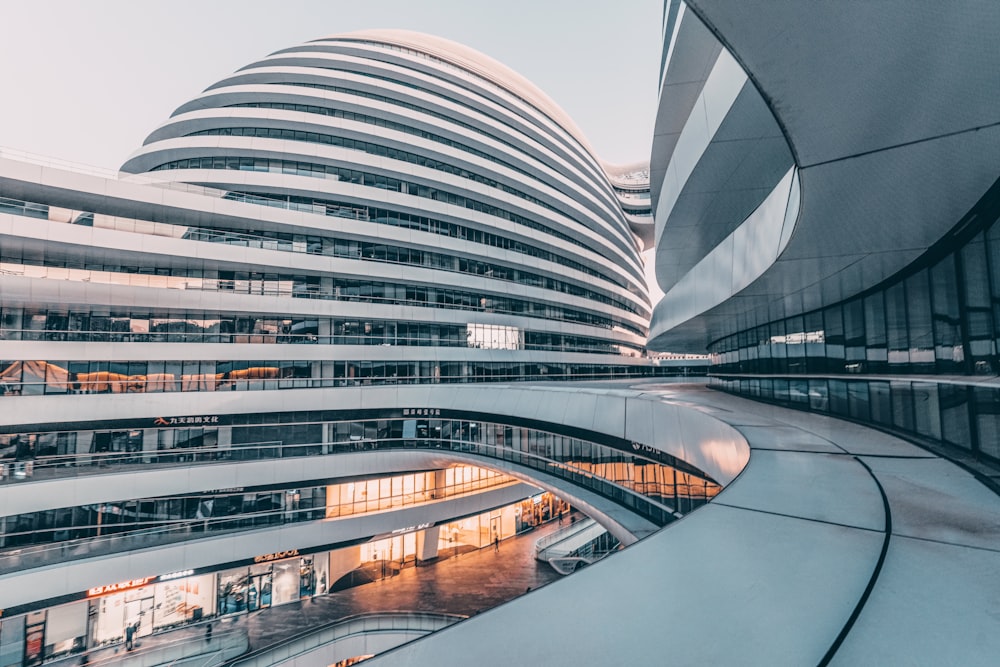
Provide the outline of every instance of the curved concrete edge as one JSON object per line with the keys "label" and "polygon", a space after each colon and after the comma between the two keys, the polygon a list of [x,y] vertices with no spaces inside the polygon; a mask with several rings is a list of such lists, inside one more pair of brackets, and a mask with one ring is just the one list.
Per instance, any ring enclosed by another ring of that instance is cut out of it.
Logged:
{"label": "curved concrete edge", "polygon": [[[889,279],[958,227],[995,183],[1000,135],[992,87],[985,80],[997,67],[997,51],[977,48],[983,29],[1000,21],[1000,8],[993,3],[957,2],[942,11],[937,6],[893,1],[821,8],[760,1],[688,0],[686,14],[696,15],[735,59],[770,108],[792,152],[802,184],[802,208],[793,235],[782,252],[748,289],[666,330],[662,325],[649,347],[677,352],[703,352],[707,345],[730,334],[841,302]],[[939,53],[932,68],[918,66],[927,53]],[[734,194],[730,190],[705,199],[709,204]],[[653,166],[664,160],[654,143]],[[891,225],[871,224],[872,220],[893,220]],[[670,246],[658,249],[669,260]],[[682,157],[669,152],[672,161]]]}
{"label": "curved concrete edge", "polygon": [[[586,430],[629,440],[638,451],[647,446],[667,453],[702,470],[724,487],[742,471],[749,457],[749,446],[737,431],[709,415],[684,405],[663,402],[658,395],[630,389],[628,384],[608,382],[585,385],[429,385],[381,386],[274,392],[246,392],[236,399],[218,394],[196,397],[203,413],[211,398],[221,398],[219,412],[265,412],[319,409],[334,405],[343,410],[398,406],[449,409],[502,419],[525,420]],[[112,474],[38,482],[0,488],[0,506],[26,512],[37,505],[49,506],[60,489],[72,488],[74,497],[106,499],[103,483],[114,478],[119,497],[169,493],[181,490],[317,479],[325,475],[368,474],[414,468],[444,467],[460,459],[505,471],[526,482],[554,491],[593,516],[626,545],[655,532],[656,526],[603,497],[555,477],[502,461],[442,450],[391,451],[151,470],[131,475]],[[275,550],[330,543],[389,532],[396,527],[433,521],[443,511],[438,504],[427,504],[390,513],[321,523],[323,531],[310,522],[86,559],[0,576],[8,607],[86,589],[96,581],[110,581],[191,567],[201,567],[260,553],[261,535],[270,532],[267,543]],[[475,504],[480,496],[507,497],[492,503],[495,507],[525,497],[524,484],[442,503],[454,505]],[[168,414],[184,414],[191,396],[160,396],[177,400],[176,410],[164,408]],[[148,409],[138,400],[132,407],[141,412]],[[361,522],[353,531],[344,527]],[[299,395],[290,401],[285,394]],[[451,517],[464,512],[452,510]]]}
{"label": "curved concrete edge", "polygon": [[677,3],[668,9],[666,18],[669,24],[665,26],[662,68],[659,90],[659,103],[654,126],[653,147],[650,165],[650,192],[652,209],[656,211],[660,192],[671,159],[687,119],[695,107],[707,80],[722,49],[721,45],[696,15],[687,13],[685,3]]}
{"label": "curved concrete edge", "polygon": [[724,487],[744,466],[750,451],[742,437],[733,429],[696,412],[686,412],[682,406],[663,403],[629,388],[632,380],[597,383],[571,382],[556,383],[389,385],[271,391],[212,392],[184,392],[157,394],[157,413],[151,416],[148,398],[141,394],[120,394],[111,402],[100,395],[42,396],[18,397],[17,413],[0,415],[0,423],[16,425],[42,415],[59,414],[62,420],[73,423],[107,419],[126,420],[152,418],[159,415],[246,414],[329,410],[332,405],[341,410],[429,408],[509,418],[513,423],[528,420],[598,433],[652,446],[698,468]]}
{"label": "curved concrete edge", "polygon": [[[745,471],[709,505],[654,535],[572,576],[375,659],[373,664],[443,665],[700,663],[793,665],[834,663],[839,664],[989,664],[1000,649],[1000,624],[994,611],[1000,583],[992,574],[1000,569],[1000,499],[963,470],[903,440],[847,422],[753,402],[709,390],[700,385],[647,385],[641,388],[662,401],[696,410],[739,431],[754,452]],[[518,640],[495,651],[497,627]]]}

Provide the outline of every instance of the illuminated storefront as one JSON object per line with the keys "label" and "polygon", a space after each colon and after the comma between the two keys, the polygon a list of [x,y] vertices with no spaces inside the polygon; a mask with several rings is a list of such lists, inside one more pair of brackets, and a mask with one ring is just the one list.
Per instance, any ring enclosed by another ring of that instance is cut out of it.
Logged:
{"label": "illuminated storefront", "polygon": [[513,483],[514,479],[502,473],[477,466],[457,465],[445,469],[327,485],[327,518],[391,509],[437,500]]}
{"label": "illuminated storefront", "polygon": [[[570,506],[547,492],[523,501],[445,523],[408,526],[360,544],[319,551],[292,549],[262,555],[212,571],[184,570],[95,586],[78,594],[78,600],[41,609],[9,611],[0,627],[5,643],[23,646],[24,665],[31,667],[64,655],[125,642],[127,626],[135,626],[135,639],[207,619],[257,611],[331,593],[365,583],[397,575],[402,569],[491,546],[495,539],[501,541],[556,516]],[[504,479],[503,475],[470,466],[458,466],[444,470],[374,480],[379,491],[374,500],[379,507],[382,498],[396,499],[420,492],[418,480],[431,481],[423,491],[433,499],[435,489],[453,494],[474,491]]]}
{"label": "illuminated storefront", "polygon": [[289,603],[328,592],[328,567],[330,551],[300,557],[297,550],[258,557],[253,565],[225,570],[217,575],[218,614],[223,615],[257,610]]}
{"label": "illuminated storefront", "polygon": [[524,532],[570,511],[570,505],[549,492],[545,492],[523,501],[515,506],[516,532]]}

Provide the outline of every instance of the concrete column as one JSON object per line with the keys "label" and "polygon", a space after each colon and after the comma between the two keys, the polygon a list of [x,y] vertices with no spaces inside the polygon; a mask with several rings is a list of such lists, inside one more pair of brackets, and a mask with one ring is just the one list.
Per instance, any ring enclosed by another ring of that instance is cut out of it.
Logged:
{"label": "concrete column", "polygon": [[143,462],[151,462],[151,457],[150,452],[154,452],[157,450],[158,440],[158,433],[157,429],[143,429],[142,451],[144,452]]}
{"label": "concrete column", "polygon": [[430,495],[432,499],[443,498],[446,492],[446,470],[435,470],[433,473],[433,486],[430,490]]}
{"label": "concrete column", "polygon": [[221,450],[228,450],[232,448],[232,427],[228,426],[223,426],[218,428],[218,440],[217,447]]}
{"label": "concrete column", "polygon": [[329,586],[331,586],[338,580],[346,574],[357,568],[361,563],[361,550],[360,546],[354,546],[332,551],[330,554]]}
{"label": "concrete column", "polygon": [[424,561],[431,560],[437,557],[440,532],[440,526],[434,526],[416,533],[416,544],[417,556],[420,561]]}

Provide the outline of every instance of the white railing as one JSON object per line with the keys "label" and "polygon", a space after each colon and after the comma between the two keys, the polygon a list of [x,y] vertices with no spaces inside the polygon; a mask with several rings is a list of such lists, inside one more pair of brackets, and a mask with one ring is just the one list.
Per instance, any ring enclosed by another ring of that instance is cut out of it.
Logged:
{"label": "white railing", "polygon": [[[229,663],[227,667],[269,667],[353,636],[377,633],[429,634],[466,618],[465,616],[439,613],[395,611],[361,614],[339,620],[329,624],[308,630],[278,643],[253,652]],[[398,643],[404,643],[412,638],[403,638]],[[389,650],[390,645],[381,650]]]}
{"label": "white railing", "polygon": [[[169,632],[159,635],[153,635],[137,639],[135,650],[123,651],[121,643],[116,647],[98,647],[81,654],[77,653],[46,663],[46,667],[67,667],[85,664],[89,667],[153,667],[181,662],[208,667],[212,665],[220,665],[247,652],[250,648],[247,628],[239,627],[218,632],[209,641],[202,633],[195,631],[195,636],[185,633],[185,639],[169,640]],[[218,620],[187,626],[189,630]],[[204,660],[194,664],[193,660],[204,657]],[[143,646],[148,641],[149,646]]]}
{"label": "white railing", "polygon": [[592,519],[588,518],[541,539],[535,545],[536,560],[548,561],[553,558],[562,557],[573,555],[604,534],[606,530]]}

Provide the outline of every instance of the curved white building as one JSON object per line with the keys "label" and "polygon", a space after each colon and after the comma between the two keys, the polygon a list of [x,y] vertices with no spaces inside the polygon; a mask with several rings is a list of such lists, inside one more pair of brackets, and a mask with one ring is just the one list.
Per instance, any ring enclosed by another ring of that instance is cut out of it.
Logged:
{"label": "curved white building", "polygon": [[[998,340],[1000,233],[996,52],[985,47],[1000,21],[997,9],[976,3],[926,6],[900,2],[842,5],[669,0],[665,4],[661,96],[650,163],[615,167],[600,163],[574,125],[543,93],[499,64],[454,43],[398,30],[336,35],[278,52],[233,74],[178,109],[124,165],[121,174],[99,175],[15,158],[0,163],[0,667],[30,667],[83,654],[125,662],[228,659],[247,649],[240,620],[267,606],[302,604],[375,567],[402,567],[493,544],[572,504],[628,548],[573,575],[455,624],[455,609],[352,620],[348,654],[306,634],[281,647],[283,655],[329,662],[374,653],[365,629],[382,629],[377,650],[443,628],[375,658],[374,664],[993,664],[1000,645],[996,608],[1000,544]],[[662,299],[652,314],[648,344],[678,358],[655,365],[644,356],[650,312],[638,256],[654,242]],[[714,386],[650,378],[699,363],[682,357],[710,351]],[[142,654],[108,655],[129,640],[129,630],[155,647]],[[195,642],[167,641],[174,626]]]}
{"label": "curved white building", "polygon": [[[512,71],[465,47],[411,32],[379,31],[329,37],[277,52],[229,76],[177,110],[115,174],[101,174],[15,156],[0,156],[0,655],[0,665],[32,665],[184,626],[320,595],[377,561],[405,565],[439,558],[439,545],[476,549],[563,511],[566,501],[594,516],[622,543],[629,544],[713,497],[729,474],[708,461],[690,463],[683,449],[637,451],[651,436],[620,429],[617,409],[604,415],[592,396],[516,390],[506,382],[630,378],[673,372],[644,355],[649,310],[629,192],[645,189],[626,178],[615,186],[577,128],[550,99]],[[485,393],[468,385],[492,381]]]}
{"label": "curved white building", "polygon": [[[158,182],[185,182],[226,190],[225,198],[312,213],[311,224],[294,225],[263,219],[209,231],[303,241],[307,257],[293,260],[306,277],[292,280],[294,289],[370,302],[366,312],[390,328],[432,322],[483,351],[463,354],[463,359],[507,359],[511,364],[537,363],[540,355],[498,354],[484,350],[544,350],[546,362],[559,364],[548,371],[498,370],[494,375],[573,375],[572,363],[620,365],[621,357],[641,357],[648,310],[637,247],[603,170],[572,123],[546,96],[513,72],[481,55],[442,40],[412,33],[388,31],[333,37],[280,51],[237,72],[178,109],[122,167],[125,173],[142,173]],[[261,263],[258,273],[280,273],[283,265]],[[604,359],[552,353],[605,353]],[[409,306],[409,322],[395,306]],[[441,378],[456,374],[442,369]]]}

